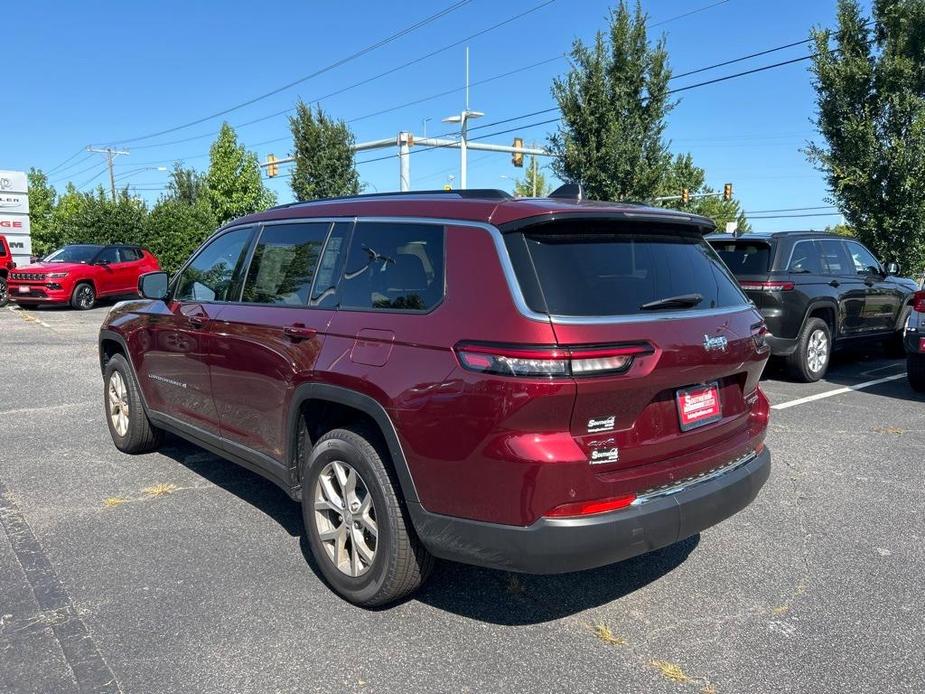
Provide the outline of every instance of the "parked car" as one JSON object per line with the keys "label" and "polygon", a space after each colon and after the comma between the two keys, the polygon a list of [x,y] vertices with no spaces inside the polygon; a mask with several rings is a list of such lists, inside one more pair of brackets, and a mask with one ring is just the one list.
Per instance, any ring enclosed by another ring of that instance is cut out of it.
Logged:
{"label": "parked car", "polygon": [[84,310],[93,308],[100,297],[136,295],[139,276],[160,269],[157,259],[147,250],[135,245],[114,244],[110,245],[68,245],[52,253],[39,262],[16,269],[9,277],[9,297],[24,308],[41,304],[70,304],[74,309]]}
{"label": "parked car", "polygon": [[0,235],[0,307],[5,306],[9,302],[8,293],[8,278],[9,272],[15,268],[16,264],[13,260],[12,252],[5,236]]}
{"label": "parked car", "polygon": [[767,341],[772,355],[784,357],[792,377],[805,382],[818,381],[826,372],[833,349],[863,340],[888,340],[901,349],[903,324],[910,311],[916,282],[896,276],[900,269],[894,262],[883,266],[861,242],[822,232],[773,232],[741,235],[715,234],[708,236],[708,240],[738,279],[745,292],[761,312],[768,329]]}
{"label": "parked car", "polygon": [[514,199],[500,191],[437,192],[365,196],[287,205],[234,221],[211,236],[169,283],[166,273],[146,274],[139,284],[144,298],[114,307],[98,333],[106,418],[115,447],[130,454],[154,450],[168,430],[270,479],[302,504],[307,541],[325,579],[342,597],[362,605],[382,605],[411,592],[426,578],[434,557],[519,572],[557,573],[603,566],[677,542],[734,515],[752,501],[769,475],[770,455],[764,443],[770,408],[758,382],[768,355],[762,319],[702,235],[714,227],[708,219],[640,206],[581,202],[569,188],[546,200]]}
{"label": "parked car", "polygon": [[920,392],[925,392],[925,289],[915,292],[913,299],[913,310],[907,319],[904,334],[904,345],[907,356],[907,374],[908,380],[913,389]]}

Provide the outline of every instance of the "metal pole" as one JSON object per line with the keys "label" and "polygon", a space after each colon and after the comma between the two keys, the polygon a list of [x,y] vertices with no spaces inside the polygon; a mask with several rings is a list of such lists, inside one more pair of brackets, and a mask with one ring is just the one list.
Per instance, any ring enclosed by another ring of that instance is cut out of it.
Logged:
{"label": "metal pole", "polygon": [[468,109],[461,114],[461,128],[460,151],[461,160],[460,161],[460,189],[464,190],[467,189],[467,131]]}
{"label": "metal pole", "polygon": [[111,148],[107,148],[107,155],[108,163],[109,175],[111,186],[111,192],[114,203],[116,199],[116,194],[114,174],[113,167],[113,156]]}
{"label": "metal pole", "polygon": [[129,154],[131,152],[120,150],[116,150],[111,147],[101,148],[89,146],[85,149],[89,152],[105,154],[106,158],[110,181],[112,198],[114,202],[116,198],[116,190],[115,185],[113,161],[116,156]]}
{"label": "metal pole", "polygon": [[399,150],[400,172],[400,190],[404,192],[411,190],[410,181],[410,148],[409,143],[410,135],[406,132],[399,132]]}
{"label": "metal pole", "polygon": [[[537,197],[537,160],[536,155],[533,155],[532,160],[533,179],[532,188],[532,197],[535,198]],[[536,147],[535,142],[533,144],[534,149]]]}

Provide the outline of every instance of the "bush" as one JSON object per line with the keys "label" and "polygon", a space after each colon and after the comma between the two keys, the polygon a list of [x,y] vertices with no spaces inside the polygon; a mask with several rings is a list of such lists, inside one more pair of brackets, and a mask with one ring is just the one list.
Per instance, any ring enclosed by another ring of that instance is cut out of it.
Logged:
{"label": "bush", "polygon": [[171,274],[175,273],[198,246],[218,227],[218,223],[207,202],[203,200],[194,204],[171,198],[166,198],[159,201],[151,211],[147,222],[142,244],[158,257],[162,269]]}

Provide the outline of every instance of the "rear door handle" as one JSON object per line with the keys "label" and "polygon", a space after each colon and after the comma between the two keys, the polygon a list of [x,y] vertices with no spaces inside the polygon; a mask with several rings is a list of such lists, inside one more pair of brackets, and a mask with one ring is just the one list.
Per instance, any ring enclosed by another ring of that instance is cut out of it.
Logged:
{"label": "rear door handle", "polygon": [[317,334],[317,330],[309,327],[296,325],[292,326],[286,326],[283,330],[284,334],[291,339],[296,340],[310,339]]}
{"label": "rear door handle", "polygon": [[840,283],[836,280],[832,279],[828,284],[834,288],[836,288],[840,286]]}

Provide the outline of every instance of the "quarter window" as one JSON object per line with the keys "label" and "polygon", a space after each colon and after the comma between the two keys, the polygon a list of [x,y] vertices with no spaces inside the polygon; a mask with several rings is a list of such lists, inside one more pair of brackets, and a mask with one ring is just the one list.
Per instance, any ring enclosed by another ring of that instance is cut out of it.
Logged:
{"label": "quarter window", "polygon": [[792,252],[790,264],[788,270],[792,273],[800,273],[821,274],[821,262],[820,253],[814,241],[800,241],[795,244]]}
{"label": "quarter window", "polygon": [[311,284],[325,236],[330,227],[330,223],[299,223],[268,226],[264,228],[256,245],[243,290],[242,302],[254,303],[290,305],[305,305],[308,301]]}
{"label": "quarter window", "polygon": [[408,223],[390,223],[360,222],[354,233],[340,288],[340,305],[345,308],[424,311],[432,309],[441,302],[444,294],[444,230],[443,226]]}
{"label": "quarter window", "polygon": [[107,247],[102,250],[97,257],[95,262],[100,263],[115,264],[121,262],[118,247]]}
{"label": "quarter window", "polygon": [[184,270],[180,278],[174,298],[180,301],[222,302],[236,300],[240,289],[239,278],[244,257],[249,244],[253,228],[245,227],[227,232],[216,238],[203,248]]}

